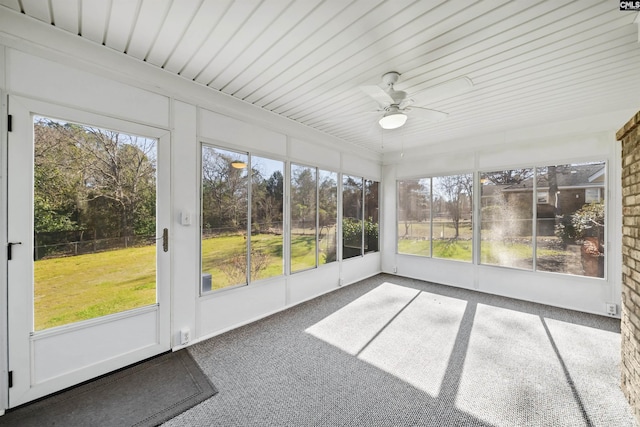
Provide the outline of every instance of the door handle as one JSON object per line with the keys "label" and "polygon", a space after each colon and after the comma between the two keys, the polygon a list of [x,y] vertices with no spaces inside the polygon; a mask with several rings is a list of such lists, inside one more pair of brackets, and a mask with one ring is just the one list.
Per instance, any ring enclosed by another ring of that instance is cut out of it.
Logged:
{"label": "door handle", "polygon": [[7,259],[10,260],[12,259],[12,247],[15,245],[20,245],[23,243],[21,242],[8,242],[7,247]]}

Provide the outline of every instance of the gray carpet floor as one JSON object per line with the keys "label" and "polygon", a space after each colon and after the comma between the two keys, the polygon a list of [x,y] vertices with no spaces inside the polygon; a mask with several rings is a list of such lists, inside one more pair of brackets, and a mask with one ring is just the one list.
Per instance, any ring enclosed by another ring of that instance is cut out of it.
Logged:
{"label": "gray carpet floor", "polygon": [[166,427],[181,426],[628,426],[637,426],[620,389],[620,333],[618,320],[499,297],[388,275],[379,275],[190,347],[191,354],[218,389],[218,394],[165,423]]}

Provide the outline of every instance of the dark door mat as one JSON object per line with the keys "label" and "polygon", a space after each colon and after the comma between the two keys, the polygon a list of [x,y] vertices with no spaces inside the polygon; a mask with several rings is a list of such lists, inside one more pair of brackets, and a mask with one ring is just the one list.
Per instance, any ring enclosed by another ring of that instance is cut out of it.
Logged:
{"label": "dark door mat", "polygon": [[177,352],[165,354],[55,395],[9,411],[5,415],[0,417],[0,426],[137,426],[156,426],[174,417],[217,393],[218,392],[185,349]]}

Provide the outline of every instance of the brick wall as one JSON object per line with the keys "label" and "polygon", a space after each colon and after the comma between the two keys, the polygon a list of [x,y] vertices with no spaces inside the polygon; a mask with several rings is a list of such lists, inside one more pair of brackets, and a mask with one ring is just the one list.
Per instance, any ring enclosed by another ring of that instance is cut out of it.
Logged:
{"label": "brick wall", "polygon": [[621,324],[622,348],[621,384],[623,391],[635,414],[636,418],[640,423],[640,111],[621,129],[617,132],[616,136],[622,143],[622,186],[623,208],[623,247]]}

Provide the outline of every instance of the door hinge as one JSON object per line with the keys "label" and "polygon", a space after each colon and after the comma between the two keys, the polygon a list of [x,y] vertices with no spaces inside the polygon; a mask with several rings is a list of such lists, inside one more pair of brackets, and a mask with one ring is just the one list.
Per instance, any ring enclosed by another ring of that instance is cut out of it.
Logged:
{"label": "door hinge", "polygon": [[8,132],[12,132],[12,115],[8,115],[7,122],[7,126]]}
{"label": "door hinge", "polygon": [[168,251],[169,244],[168,239],[168,229],[164,227],[163,232],[162,238],[163,244],[163,251],[166,252]]}
{"label": "door hinge", "polygon": [[9,388],[13,387],[13,371],[9,371],[8,374],[8,386]]}

